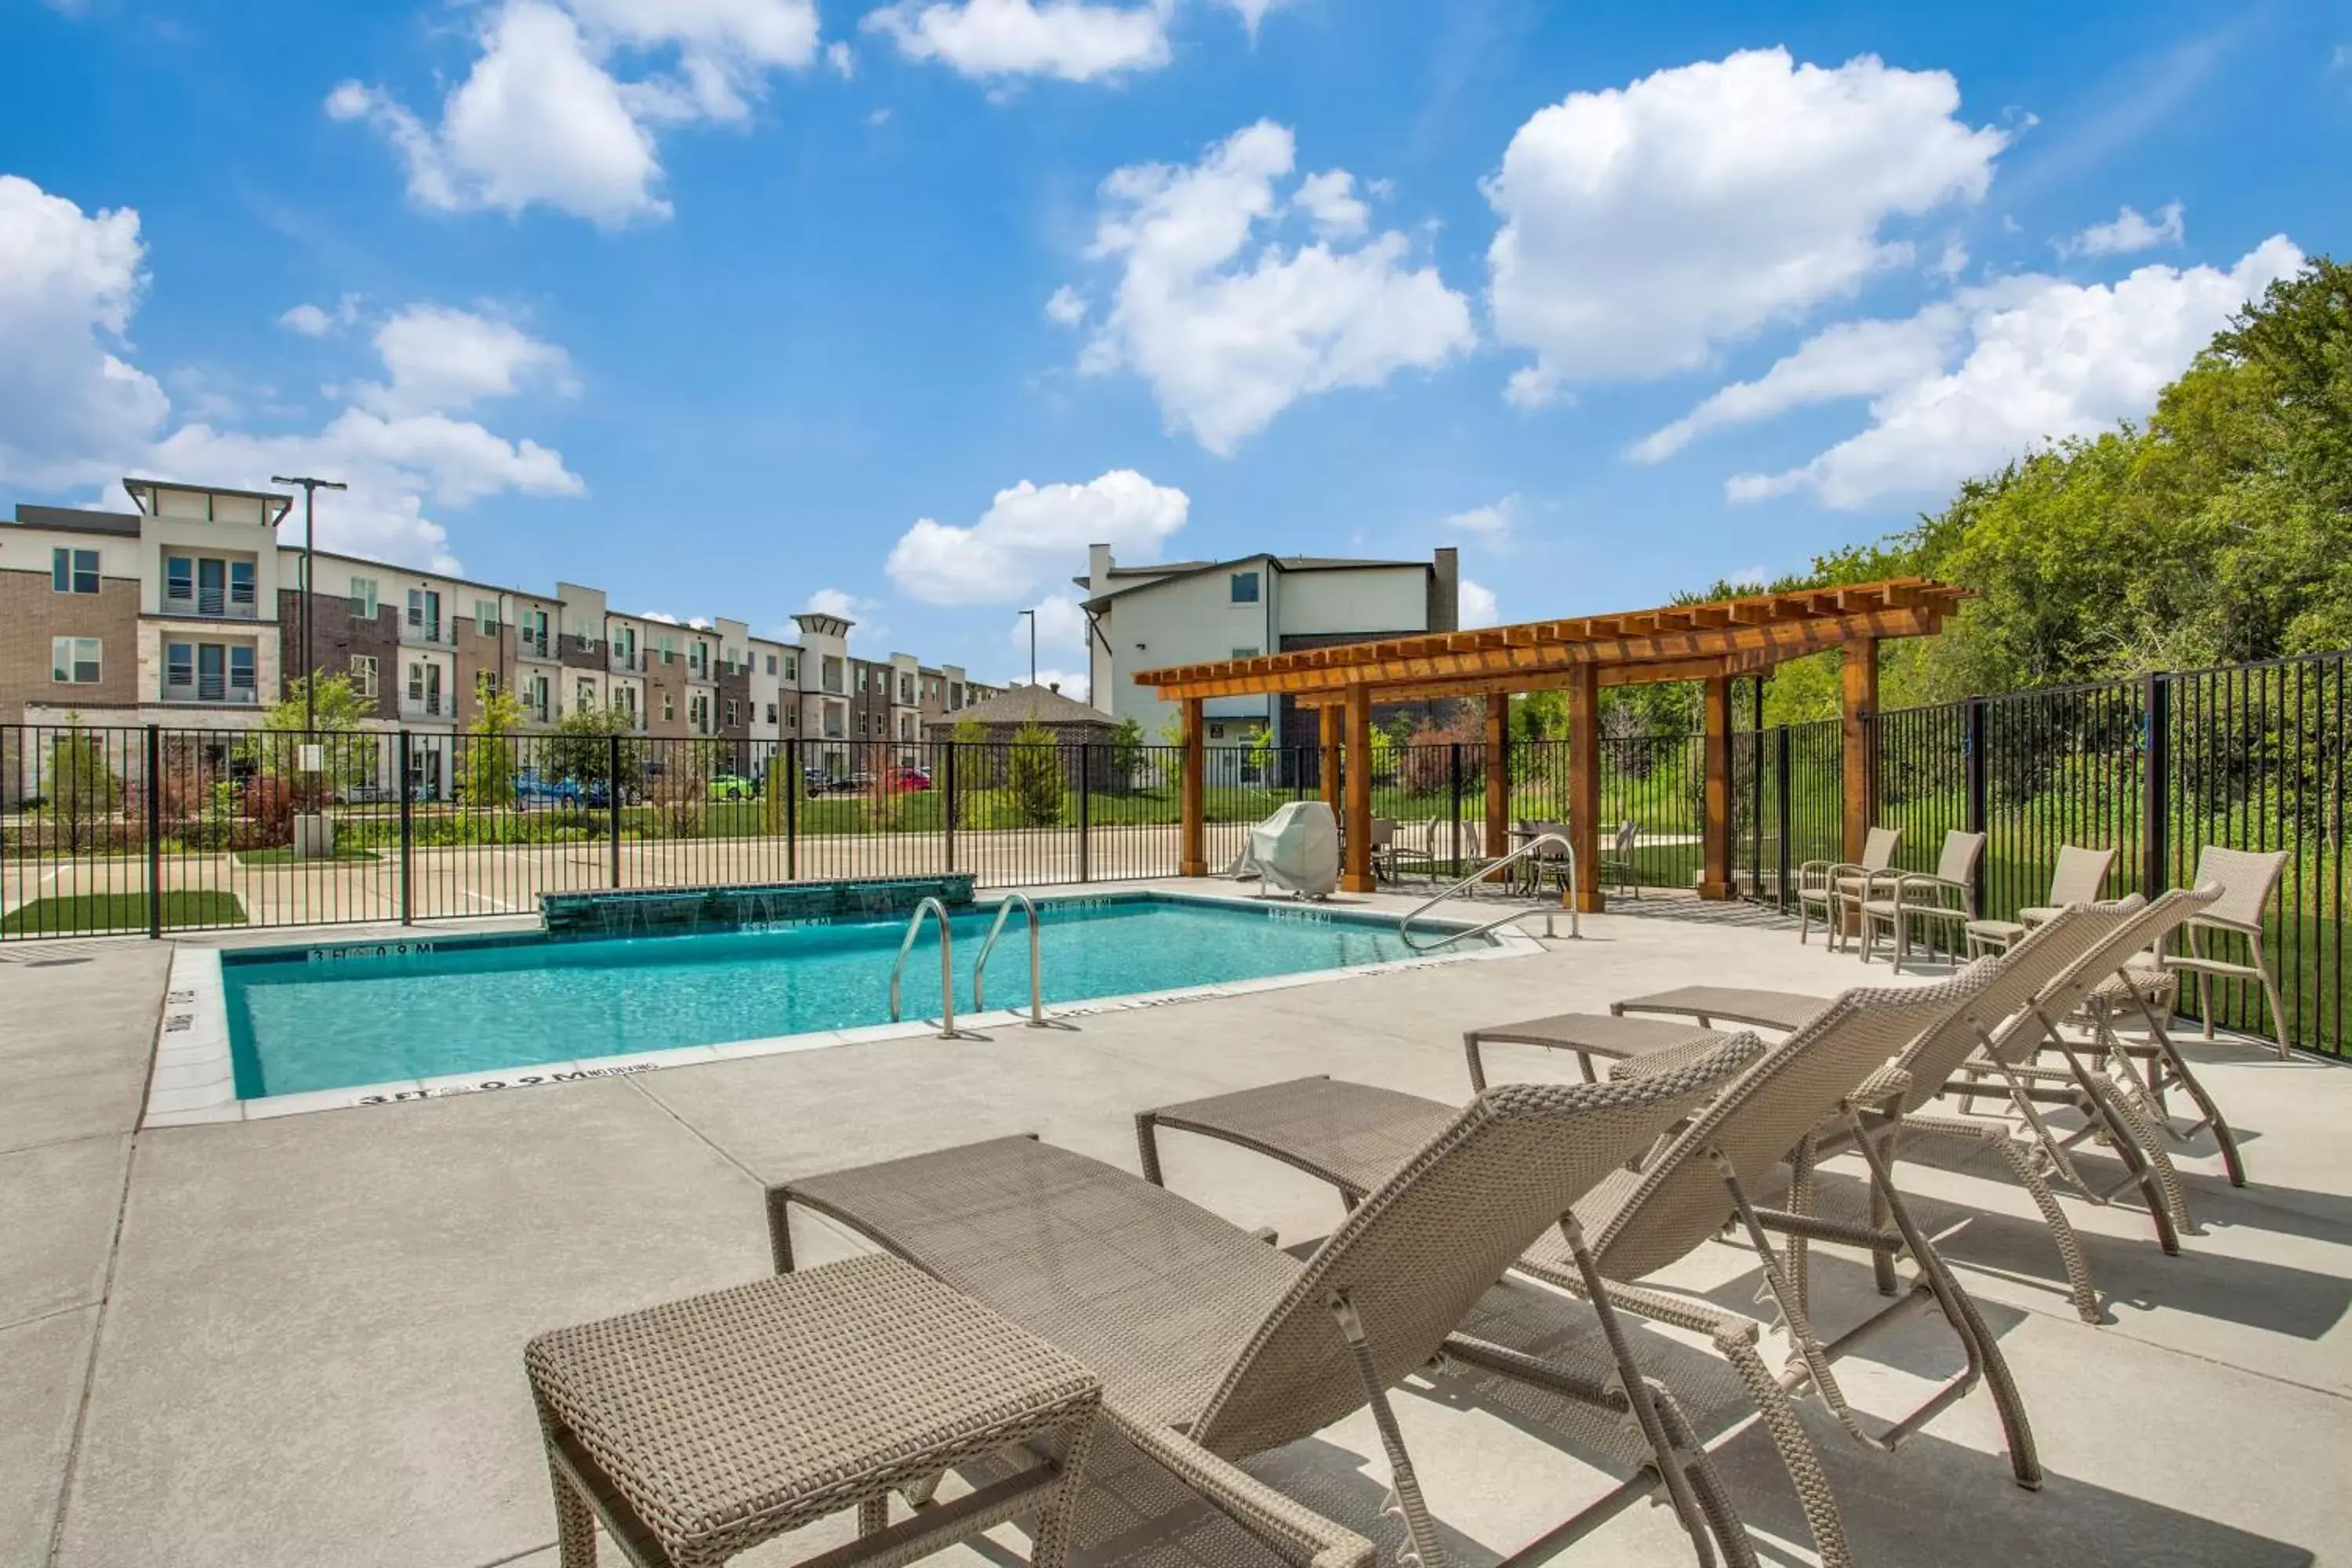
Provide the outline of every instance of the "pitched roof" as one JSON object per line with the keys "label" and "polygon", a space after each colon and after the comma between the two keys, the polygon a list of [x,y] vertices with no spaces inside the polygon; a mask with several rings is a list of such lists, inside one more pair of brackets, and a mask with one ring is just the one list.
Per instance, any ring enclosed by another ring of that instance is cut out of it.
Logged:
{"label": "pitched roof", "polygon": [[930,722],[934,724],[952,724],[970,721],[986,725],[1016,725],[1033,722],[1046,726],[1088,723],[1108,725],[1115,722],[1109,714],[1044,686],[1013,685],[1000,694]]}
{"label": "pitched roof", "polygon": [[[1170,581],[1265,562],[1281,573],[1356,569],[1417,569],[1427,573],[1435,569],[1433,561],[1328,557],[1299,555],[1286,556],[1259,552],[1224,561],[1169,563],[1138,567],[1114,567],[1108,575],[1114,580],[1131,576],[1147,580],[1112,586],[1085,601],[1083,607],[1092,611],[1123,595]],[[1077,587],[1091,588],[1089,578],[1079,577],[1071,579]]]}

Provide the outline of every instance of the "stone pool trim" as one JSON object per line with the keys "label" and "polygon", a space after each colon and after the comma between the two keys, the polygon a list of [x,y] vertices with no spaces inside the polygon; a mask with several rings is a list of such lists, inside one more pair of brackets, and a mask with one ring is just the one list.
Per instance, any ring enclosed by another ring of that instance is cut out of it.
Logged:
{"label": "stone pool trim", "polygon": [[[220,948],[177,945],[174,950],[142,1127],[165,1127],[265,1120],[315,1111],[362,1108],[624,1076],[675,1067],[890,1040],[937,1037],[936,1022],[919,1019],[535,1065],[504,1071],[478,1071],[240,1100],[236,1095]],[[1529,956],[1544,950],[1538,939],[1510,923],[1487,933],[1492,945],[1356,965],[1045,1005],[1046,1019],[1068,1021],[1105,1014],[1178,1005],[1453,964]],[[1325,919],[1334,923],[1389,925],[1395,917],[1381,912],[1191,890],[1096,889],[1031,897],[1042,910],[1057,904],[1144,900],[1200,904]],[[291,952],[384,952],[517,938],[453,933],[449,936],[305,943]],[[1024,1026],[1026,1006],[957,1015],[960,1031]],[[1475,922],[1458,918],[1432,918],[1430,927],[1458,930]],[[1007,941],[1013,940],[1018,922],[1008,924]],[[981,900],[978,908],[992,908],[998,900]]]}

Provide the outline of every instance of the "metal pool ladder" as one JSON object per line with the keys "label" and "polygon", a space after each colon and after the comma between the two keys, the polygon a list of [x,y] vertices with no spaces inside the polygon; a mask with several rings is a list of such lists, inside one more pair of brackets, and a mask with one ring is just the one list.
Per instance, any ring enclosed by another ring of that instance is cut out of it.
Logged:
{"label": "metal pool ladder", "polygon": [[[1528,858],[1546,845],[1557,845],[1566,852],[1569,888],[1573,889],[1576,879],[1576,853],[1572,842],[1559,834],[1543,834],[1444,889],[1401,917],[1397,931],[1405,947],[1417,953],[1434,952],[1454,943],[1481,935],[1520,920],[1531,910],[1515,910],[1484,924],[1449,932],[1428,943],[1417,941],[1411,928],[1414,921],[1463,890],[1472,889],[1498,870]],[[1570,937],[1580,938],[1580,923],[1571,897],[1570,902]],[[1546,910],[1548,936],[1549,932],[1550,912]]]}
{"label": "metal pool ladder", "polygon": [[974,970],[974,1012],[984,1011],[984,974],[987,963],[1013,910],[1017,907],[1025,912],[1029,937],[1030,1014],[1026,1026],[1034,1028],[1053,1027],[1042,1012],[1042,961],[1039,915],[1035,905],[1026,895],[1017,892],[1006,892],[999,900],[997,915],[985,940]]}
{"label": "metal pool ladder", "polygon": [[952,940],[950,918],[940,898],[927,895],[915,907],[903,937],[891,974],[889,984],[889,1020],[898,1022],[901,1016],[901,980],[905,965],[927,913],[936,916],[940,924],[942,1002],[941,1039],[961,1038],[955,1026],[952,997]]}

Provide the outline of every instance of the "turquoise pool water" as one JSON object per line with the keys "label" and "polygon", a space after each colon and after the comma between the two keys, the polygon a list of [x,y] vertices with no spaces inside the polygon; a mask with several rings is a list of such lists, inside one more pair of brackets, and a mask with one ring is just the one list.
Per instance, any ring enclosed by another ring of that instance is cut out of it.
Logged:
{"label": "turquoise pool water", "polygon": [[[712,935],[597,940],[424,938],[423,951],[314,947],[224,955],[223,975],[237,1093],[247,1099],[887,1023],[888,973],[905,927],[896,921]],[[1045,999],[1067,1002],[1344,967],[1410,957],[1390,921],[1275,905],[1254,909],[1129,896],[1041,902]],[[1026,934],[1016,912],[989,965],[989,1003],[997,1007],[1026,1005]],[[939,1016],[938,928],[928,926],[904,972],[902,1012],[908,1019]],[[972,968],[994,910],[981,907],[954,920],[957,1008],[971,1009]]]}

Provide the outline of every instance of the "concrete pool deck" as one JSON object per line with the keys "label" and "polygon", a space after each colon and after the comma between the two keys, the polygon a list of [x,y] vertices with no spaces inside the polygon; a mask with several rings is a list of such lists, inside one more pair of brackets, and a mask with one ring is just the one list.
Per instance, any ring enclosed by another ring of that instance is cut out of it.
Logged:
{"label": "concrete pool deck", "polygon": [[[520,1090],[204,1127],[140,1127],[170,949],[135,941],[11,945],[0,961],[0,1564],[552,1567],[553,1521],[520,1358],[530,1333],[760,1275],[768,1267],[761,1188],[780,1177],[1020,1131],[1136,1169],[1131,1114],[1141,1107],[1317,1071],[1462,1100],[1461,1029],[1696,980],[1826,991],[1889,980],[1754,911],[1654,898],[1585,922],[1586,939],[1521,961],[1411,971],[1079,1019],[1074,1031],[992,1027],[983,1040],[873,1042]],[[2230,1190],[2203,1142],[2182,1161],[2203,1232],[2165,1258],[2137,1210],[2069,1203],[2110,1310],[2105,1327],[2080,1322],[2022,1193],[1973,1168],[1917,1166],[1908,1185],[1983,1308],[2019,1379],[2051,1479],[2039,1495],[2009,1484],[1989,1399],[1974,1393],[1894,1457],[1865,1454],[1807,1410],[1860,1563],[2352,1563],[2352,1491],[2339,1480],[2352,1443],[2352,1068],[2225,1043],[2190,1047],[2242,1134],[2254,1185]],[[1506,1556],[1607,1487],[1585,1436],[1469,1376],[1414,1380],[1397,1405],[1451,1551],[1469,1568]],[[1088,1493],[1086,1563],[1272,1563],[1273,1560],[1132,1457],[1108,1454]],[[1171,1186],[1244,1226],[1276,1225],[1287,1245],[1321,1235],[1338,1212],[1327,1192],[1269,1161],[1174,1134],[1162,1139]],[[1306,1502],[1393,1548],[1377,1438],[1361,1415],[1251,1467]],[[1810,1563],[1811,1547],[1771,1447],[1752,1426],[1727,1438],[1721,1463],[1766,1563]],[[1938,1324],[1919,1319],[1845,1364],[1849,1392],[1866,1410],[1895,1414],[1955,1360]],[[1642,1330],[1643,1356],[1716,1431],[1743,1409],[1727,1372],[1668,1332]],[[1637,1507],[1559,1561],[1686,1563],[1688,1547],[1664,1510]],[[1588,1332],[1591,1320],[1532,1288],[1504,1285],[1488,1306],[1528,1342]],[[1665,1276],[1744,1310],[1758,1282],[1750,1254],[1709,1246]],[[1835,1329],[1876,1302],[1858,1255],[1822,1248],[1816,1314]],[[1495,1052],[1495,1076],[1573,1077],[1573,1061]],[[812,1259],[853,1249],[846,1237],[813,1226],[800,1238]],[[749,1560],[784,1562],[838,1534],[811,1531]]]}

